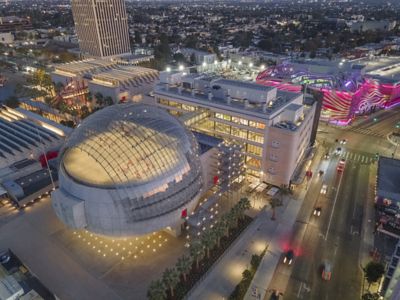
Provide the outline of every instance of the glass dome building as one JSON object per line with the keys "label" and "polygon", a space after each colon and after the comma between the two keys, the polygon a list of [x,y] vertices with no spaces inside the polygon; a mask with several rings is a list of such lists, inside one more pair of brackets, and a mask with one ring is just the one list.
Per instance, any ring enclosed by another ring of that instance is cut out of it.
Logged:
{"label": "glass dome building", "polygon": [[59,188],[52,193],[53,207],[59,219],[71,228],[82,228],[102,235],[119,236],[126,236],[144,234],[168,227],[175,228],[181,224],[182,213],[191,213],[196,205],[202,189],[201,166],[196,138],[179,121],[165,111],[158,108],[142,104],[121,104],[105,108],[88,117],[69,137],[60,153],[59,178]]}

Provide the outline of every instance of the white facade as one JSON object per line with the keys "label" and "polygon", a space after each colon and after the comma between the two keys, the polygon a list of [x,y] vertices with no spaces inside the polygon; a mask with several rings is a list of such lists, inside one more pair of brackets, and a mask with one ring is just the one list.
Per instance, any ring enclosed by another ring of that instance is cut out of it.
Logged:
{"label": "white facade", "polygon": [[14,35],[10,32],[6,33],[0,33],[0,44],[12,44],[14,41]]}
{"label": "white facade", "polygon": [[289,184],[294,171],[301,161],[309,145],[315,111],[315,105],[307,106],[303,104],[303,94],[279,91],[275,88],[267,87],[252,83],[209,77],[199,74],[186,75],[174,73],[161,73],[160,82],[155,89],[156,104],[166,109],[173,115],[181,116],[189,113],[194,115],[190,126],[195,130],[229,140],[231,139],[244,144],[244,150],[247,173],[254,175],[269,183],[280,186]]}

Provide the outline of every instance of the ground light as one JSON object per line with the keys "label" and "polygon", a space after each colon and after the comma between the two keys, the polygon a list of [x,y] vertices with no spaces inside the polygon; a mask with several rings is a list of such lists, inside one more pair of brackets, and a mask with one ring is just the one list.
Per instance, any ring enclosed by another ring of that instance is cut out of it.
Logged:
{"label": "ground light", "polygon": [[129,258],[136,259],[147,253],[156,253],[162,246],[168,242],[167,234],[163,232],[154,232],[148,235],[137,237],[115,238],[101,236],[85,230],[78,231],[73,231],[73,237],[75,238],[82,248],[101,258],[108,259],[112,257],[122,260],[125,260]]}

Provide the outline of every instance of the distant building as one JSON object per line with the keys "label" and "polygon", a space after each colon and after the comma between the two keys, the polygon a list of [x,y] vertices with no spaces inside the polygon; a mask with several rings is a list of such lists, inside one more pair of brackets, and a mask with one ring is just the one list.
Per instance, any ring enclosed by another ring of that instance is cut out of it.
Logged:
{"label": "distant building", "polygon": [[76,32],[78,36],[80,48],[82,53],[85,57],[108,57],[126,55],[131,53],[126,9],[124,0],[110,0],[106,1],[86,0],[72,0],[72,11],[74,19]]}
{"label": "distant building", "polygon": [[6,32],[8,33],[0,33],[0,44],[10,44],[14,42],[14,35],[10,32]]}
{"label": "distant building", "polygon": [[400,298],[400,263],[399,265],[400,257],[400,240],[396,246],[394,250],[389,264],[386,272],[384,281],[382,289],[385,293],[385,299],[390,300],[396,300]]}
{"label": "distant building", "polygon": [[162,72],[160,76],[160,82],[156,87],[154,92],[157,105],[166,109],[172,114],[184,118],[186,114],[192,117],[184,122],[195,131],[204,132],[226,140],[233,140],[244,145],[246,173],[257,177],[269,183],[280,186],[290,184],[293,174],[304,158],[309,148],[315,109],[315,104],[309,105],[303,104],[303,94],[280,91],[275,88],[261,86],[257,84],[240,81],[223,79],[218,77],[209,77],[203,74],[192,74],[186,75],[180,72]]}
{"label": "distant building", "polygon": [[114,103],[124,101],[139,100],[141,96],[147,94],[152,90],[154,83],[158,78],[158,71],[153,69],[134,66],[145,59],[148,60],[149,56],[138,55],[140,56],[131,56],[128,60],[104,59],[90,59],[68,63],[67,64],[57,65],[51,75],[52,81],[56,83],[62,83],[65,87],[68,85],[79,85],[85,88],[88,88],[92,95],[96,95],[96,93],[100,93],[105,97],[111,97]]}
{"label": "distant building", "polygon": [[353,32],[357,32],[376,31],[390,31],[394,29],[396,25],[396,21],[382,20],[377,21],[373,20],[370,21],[356,22],[351,22],[349,26],[350,26],[350,31]]}
{"label": "distant building", "polygon": [[0,17],[0,32],[12,32],[25,30],[30,29],[32,29],[32,25],[30,19],[28,18],[22,18],[14,16],[2,16],[4,17]]}
{"label": "distant building", "polygon": [[190,48],[183,48],[177,51],[182,54],[186,59],[186,60],[196,64],[199,65],[206,64],[210,64],[214,63],[217,59],[217,58],[216,54],[211,53],[204,51],[199,50]]}

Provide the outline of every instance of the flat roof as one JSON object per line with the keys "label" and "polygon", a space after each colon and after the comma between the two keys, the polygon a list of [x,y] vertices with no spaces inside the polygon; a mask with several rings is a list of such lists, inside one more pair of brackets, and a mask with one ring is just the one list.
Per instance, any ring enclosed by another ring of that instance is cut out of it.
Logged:
{"label": "flat roof", "polygon": [[195,93],[194,95],[189,91],[183,90],[179,91],[178,87],[169,87],[167,91],[166,86],[159,84],[154,89],[155,93],[163,94],[170,97],[181,99],[188,102],[195,101],[204,103],[204,107],[213,107],[217,109],[227,109],[231,108],[232,111],[240,114],[269,120],[269,116],[293,101],[302,94],[278,90],[276,100],[273,101],[273,105],[267,108],[268,109],[264,112],[261,105],[256,106],[252,105],[246,106],[243,101],[237,101],[233,98],[229,104],[225,99],[223,99],[216,97],[212,97],[211,100],[203,93]]}
{"label": "flat roof", "polygon": [[214,81],[213,80],[213,84],[219,84],[228,85],[237,88],[242,88],[251,89],[257,91],[263,91],[267,92],[272,90],[276,88],[274,87],[261,85],[256,83],[227,79],[222,78]]}
{"label": "flat roof", "polygon": [[101,68],[105,68],[117,65],[117,62],[105,59],[86,59],[86,60],[70,62],[71,63],[60,64],[55,66],[55,72],[62,72],[71,73],[76,75],[92,71],[93,70]]}
{"label": "flat roof", "polygon": [[133,66],[120,66],[117,68],[113,68],[93,75],[92,83],[100,84],[104,83],[105,84],[130,83],[139,85],[141,82],[136,81],[137,79],[141,79],[144,81],[155,81],[158,77],[158,71],[153,69],[141,67]]}
{"label": "flat roof", "polygon": [[400,201],[400,160],[386,157],[380,157],[378,163],[377,186],[377,193],[378,197],[381,197],[395,201]]}

